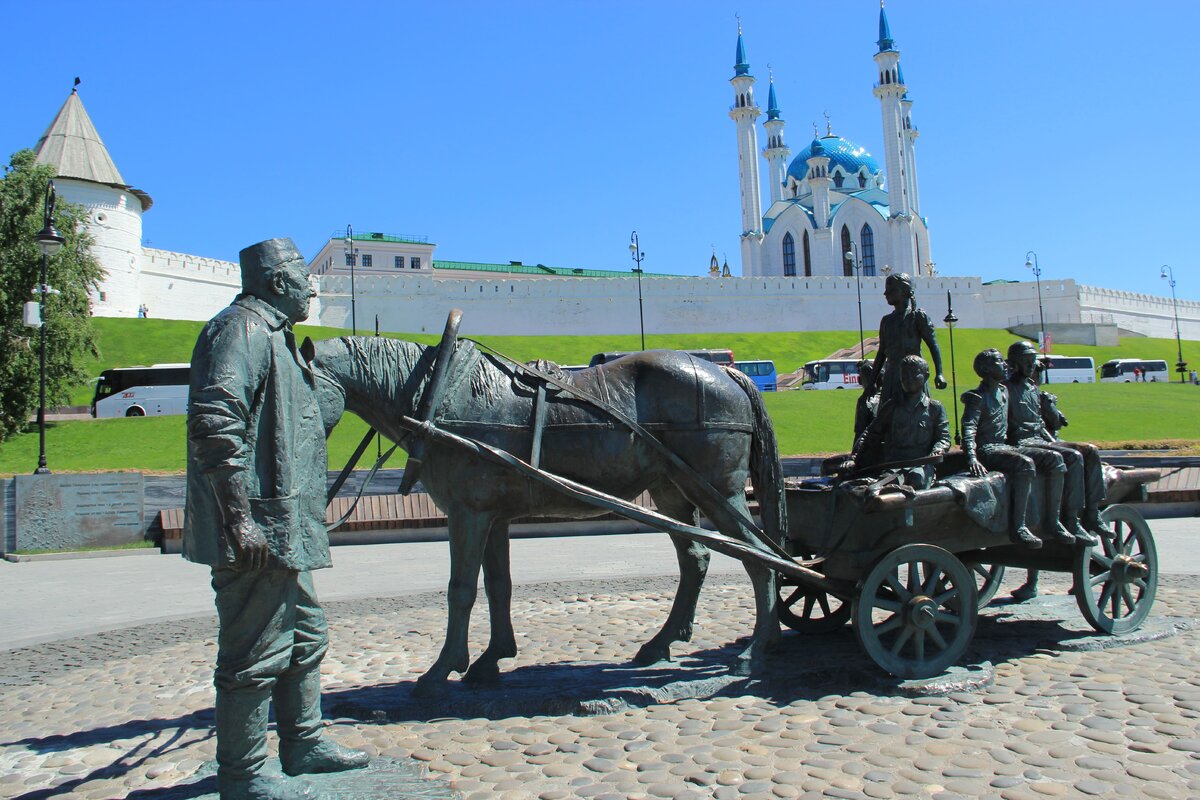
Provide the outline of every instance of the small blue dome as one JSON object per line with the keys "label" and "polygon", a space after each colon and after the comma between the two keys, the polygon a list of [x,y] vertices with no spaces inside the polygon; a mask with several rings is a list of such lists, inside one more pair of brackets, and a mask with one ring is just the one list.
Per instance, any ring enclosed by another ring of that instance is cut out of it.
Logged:
{"label": "small blue dome", "polygon": [[807,160],[813,156],[816,149],[818,155],[824,155],[830,158],[829,170],[831,175],[835,167],[840,166],[847,175],[856,175],[864,166],[872,176],[882,171],[874,158],[863,148],[837,136],[826,136],[814,141],[807,147],[800,151],[791,162],[786,174],[798,180],[804,180],[808,171]]}

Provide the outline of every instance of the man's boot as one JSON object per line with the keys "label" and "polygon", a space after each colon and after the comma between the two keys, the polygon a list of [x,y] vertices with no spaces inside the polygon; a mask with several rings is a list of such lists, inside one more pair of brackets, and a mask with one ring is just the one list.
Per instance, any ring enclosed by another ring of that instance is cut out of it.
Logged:
{"label": "man's boot", "polygon": [[1100,539],[1090,532],[1081,524],[1078,516],[1073,514],[1064,514],[1063,521],[1064,526],[1068,532],[1072,534],[1076,541],[1088,546],[1099,545]]}
{"label": "man's boot", "polygon": [[365,767],[369,761],[368,753],[342,746],[322,735],[319,667],[315,665],[308,670],[296,673],[288,672],[278,679],[273,692],[278,733],[280,738],[280,759],[285,774],[292,775],[337,772]]}
{"label": "man's boot", "polygon": [[1103,523],[1097,505],[1089,503],[1084,509],[1083,522],[1083,526],[1088,530],[1101,537],[1110,538],[1116,534],[1113,529]]}
{"label": "man's boot", "polygon": [[276,775],[264,775],[261,770],[267,758],[267,730],[269,691],[239,692],[217,690],[216,719],[217,784],[221,800],[318,800],[321,795],[307,782]]}
{"label": "man's boot", "polygon": [[1016,475],[1009,478],[1011,504],[1010,521],[1012,530],[1009,538],[1015,543],[1031,549],[1037,549],[1042,547],[1042,541],[1031,532],[1027,526],[1027,517],[1029,501],[1032,488],[1033,475]]}
{"label": "man's boot", "polygon": [[1011,597],[1018,602],[1024,602],[1032,599],[1038,595],[1038,586],[1039,570],[1031,569],[1027,571],[1027,577],[1025,583],[1015,589],[1011,593]]}
{"label": "man's boot", "polygon": [[1076,540],[1075,536],[1063,526],[1059,518],[1065,482],[1065,472],[1051,472],[1045,478],[1046,488],[1043,530],[1042,541],[1051,541],[1066,544],[1074,544]]}

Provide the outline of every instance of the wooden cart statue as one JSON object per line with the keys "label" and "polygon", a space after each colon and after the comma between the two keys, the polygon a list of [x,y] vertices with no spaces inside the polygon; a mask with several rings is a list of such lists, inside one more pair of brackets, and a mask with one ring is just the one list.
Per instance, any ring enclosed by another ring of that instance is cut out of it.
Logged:
{"label": "wooden cart statue", "polygon": [[[498,660],[517,654],[509,610],[508,521],[516,517],[584,518],[611,511],[672,535],[680,567],[679,587],[665,626],[636,654],[640,664],[670,658],[670,644],[690,639],[696,603],[708,563],[708,548],[742,560],[755,588],[755,632],[734,670],[759,672],[779,633],[779,619],[801,632],[831,630],[851,618],[862,647],[881,667],[901,677],[935,676],[962,657],[975,631],[978,598],[976,573],[986,577],[982,594],[994,593],[1003,565],[1076,572],[1080,605],[1091,624],[1111,634],[1134,630],[1148,614],[1158,573],[1153,540],[1140,514],[1126,506],[1111,506],[1105,514],[1118,533],[1099,548],[1048,547],[1035,555],[1014,550],[986,513],[988,498],[1004,509],[1002,475],[905,495],[860,497],[829,480],[784,486],[773,429],[754,384],[739,374],[670,350],[637,354],[567,376],[547,364],[525,365],[456,337],[460,312],[454,311],[439,346],[429,347],[387,338],[347,337],[302,345],[301,351],[314,372],[324,422],[330,430],[348,409],[410,453],[402,492],[409,490],[417,475],[448,518],[452,562],[446,640],[437,661],[418,682],[420,692],[439,692],[451,671],[485,682],[498,678]],[[490,610],[491,637],[488,647],[468,670],[467,628],[481,566]],[[1157,476],[1153,470],[1114,472],[1112,495]],[[751,518],[744,489],[750,477],[763,527]],[[648,510],[629,501],[648,488],[659,510]],[[697,510],[714,524],[716,532],[696,526]]]}

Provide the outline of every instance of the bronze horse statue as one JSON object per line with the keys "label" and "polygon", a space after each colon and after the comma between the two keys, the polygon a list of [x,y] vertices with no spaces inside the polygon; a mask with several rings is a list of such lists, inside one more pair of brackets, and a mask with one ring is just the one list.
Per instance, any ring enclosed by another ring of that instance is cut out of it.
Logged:
{"label": "bronze horse statue", "polygon": [[[699,508],[726,535],[760,546],[750,526],[735,520],[750,520],[744,486],[750,477],[760,504],[763,532],[777,542],[786,530],[786,510],[775,434],[759,394],[748,377],[676,351],[652,351],[629,356],[566,377],[583,394],[633,420],[650,433],[715,490],[699,491],[664,455],[596,405],[532,377],[520,367],[483,353],[468,341],[460,341],[451,360],[445,391],[434,416],[437,427],[500,448],[545,470],[628,501],[648,489],[660,513],[693,525]],[[424,694],[439,691],[452,671],[464,673],[467,681],[497,680],[499,659],[517,655],[510,614],[511,590],[508,524],[520,517],[588,518],[604,512],[464,450],[435,440],[424,441],[420,479],[434,501],[447,513],[451,556],[446,639],[436,663],[418,680],[417,690]],[[301,350],[314,374],[327,431],[349,410],[410,452],[417,437],[399,423],[401,416],[415,417],[428,386],[438,347],[379,337],[344,337],[303,344]],[[678,589],[665,625],[637,654],[634,661],[646,665],[670,658],[670,643],[690,640],[697,600],[710,560],[707,546],[672,534],[680,570]],[[746,561],[757,603],[753,641],[739,656],[734,671],[744,675],[762,669],[767,651],[779,638],[774,571],[760,564]],[[469,669],[467,634],[481,563],[491,628],[488,647]]]}

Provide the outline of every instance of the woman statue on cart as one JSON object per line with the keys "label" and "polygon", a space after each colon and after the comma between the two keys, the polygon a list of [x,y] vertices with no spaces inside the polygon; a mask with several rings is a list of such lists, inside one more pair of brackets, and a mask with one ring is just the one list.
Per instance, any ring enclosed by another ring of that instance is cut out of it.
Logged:
{"label": "woman statue on cart", "polygon": [[927,314],[917,307],[911,277],[904,273],[893,273],[888,276],[885,283],[885,300],[895,309],[880,320],[879,345],[874,364],[880,405],[889,400],[901,401],[903,394],[900,378],[900,364],[907,355],[921,356],[921,342],[929,349],[936,388],[943,389],[948,385],[943,373],[941,356],[932,322]]}

